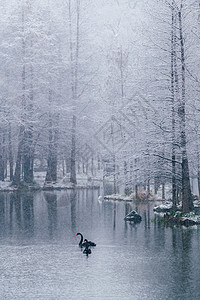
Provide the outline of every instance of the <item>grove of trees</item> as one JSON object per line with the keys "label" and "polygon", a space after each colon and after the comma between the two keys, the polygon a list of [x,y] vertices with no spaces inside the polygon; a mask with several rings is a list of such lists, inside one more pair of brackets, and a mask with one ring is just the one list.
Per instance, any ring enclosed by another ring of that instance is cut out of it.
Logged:
{"label": "grove of trees", "polygon": [[187,0],[143,0],[139,1],[123,0],[60,0],[56,1],[46,0],[13,0],[1,3],[0,52],[0,181],[10,180],[11,184],[17,186],[23,183],[29,185],[33,184],[36,164],[39,160],[46,172],[45,183],[55,183],[58,179],[58,173],[62,171],[63,176],[69,173],[69,181],[73,184],[77,184],[77,173],[83,172],[95,177],[94,168],[100,169],[107,160],[113,164],[112,172],[114,176],[136,191],[140,184],[149,188],[150,182],[154,180],[155,190],[160,186],[170,185],[174,207],[181,198],[183,211],[187,212],[193,209],[193,199],[190,183],[191,177],[196,177],[200,186],[200,156],[199,127],[200,111],[199,94],[200,74],[199,70],[200,54],[200,2]]}

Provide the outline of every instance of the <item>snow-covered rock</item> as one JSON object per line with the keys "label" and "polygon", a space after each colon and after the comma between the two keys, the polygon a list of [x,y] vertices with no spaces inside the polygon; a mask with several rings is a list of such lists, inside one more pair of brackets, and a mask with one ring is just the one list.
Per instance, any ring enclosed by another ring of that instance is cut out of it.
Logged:
{"label": "snow-covered rock", "polygon": [[156,212],[168,212],[172,210],[172,202],[170,201],[165,201],[165,202],[161,204],[154,207],[153,210]]}

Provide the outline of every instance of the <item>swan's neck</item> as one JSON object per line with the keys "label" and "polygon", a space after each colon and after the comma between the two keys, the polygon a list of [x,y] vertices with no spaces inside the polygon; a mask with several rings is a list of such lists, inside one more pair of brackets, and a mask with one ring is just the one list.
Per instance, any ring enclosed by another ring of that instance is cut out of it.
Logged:
{"label": "swan's neck", "polygon": [[80,246],[82,244],[83,240],[83,236],[84,235],[80,234],[81,238],[79,244]]}

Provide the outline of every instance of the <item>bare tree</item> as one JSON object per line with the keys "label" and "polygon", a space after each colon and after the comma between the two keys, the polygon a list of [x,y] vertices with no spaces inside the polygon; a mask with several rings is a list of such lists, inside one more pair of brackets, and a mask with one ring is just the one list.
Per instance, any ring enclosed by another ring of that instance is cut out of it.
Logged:
{"label": "bare tree", "polygon": [[193,203],[190,184],[189,169],[187,153],[187,149],[186,144],[187,146],[186,135],[186,122],[185,101],[186,101],[185,96],[185,73],[186,69],[185,62],[185,48],[183,32],[182,20],[182,16],[183,4],[181,0],[181,3],[180,8],[178,12],[179,28],[180,49],[181,53],[181,99],[179,107],[180,124],[181,136],[181,140],[182,162],[182,206],[183,212],[188,212],[192,210],[193,208]]}

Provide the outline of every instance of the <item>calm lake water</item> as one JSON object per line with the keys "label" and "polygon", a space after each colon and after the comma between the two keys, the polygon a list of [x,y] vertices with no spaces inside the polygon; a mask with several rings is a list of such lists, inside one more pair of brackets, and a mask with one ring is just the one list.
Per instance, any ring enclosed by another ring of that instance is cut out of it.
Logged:
{"label": "calm lake water", "polygon": [[[185,299],[200,299],[200,283],[199,279],[200,269],[199,257],[200,253],[200,227],[182,228],[166,228],[158,222],[152,222],[154,215],[152,209],[155,203],[127,204],[120,202],[98,202],[98,190],[80,190],[76,191],[40,192],[21,195],[6,193],[0,193],[0,299],[11,299],[30,300],[37,299],[46,300],[63,299],[67,300],[88,299],[117,299],[122,300],[131,299],[135,300],[148,299],[168,299],[172,300]],[[75,236],[77,232],[82,232],[86,238],[96,242],[97,246],[88,257],[82,253],[78,246],[79,238]],[[142,223],[135,225],[124,222],[123,216],[132,209],[136,209],[142,216]]]}

